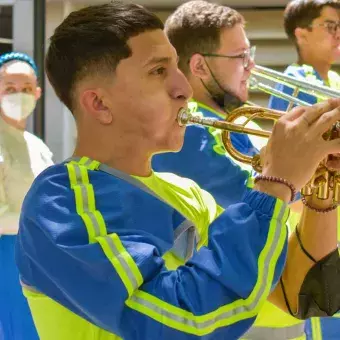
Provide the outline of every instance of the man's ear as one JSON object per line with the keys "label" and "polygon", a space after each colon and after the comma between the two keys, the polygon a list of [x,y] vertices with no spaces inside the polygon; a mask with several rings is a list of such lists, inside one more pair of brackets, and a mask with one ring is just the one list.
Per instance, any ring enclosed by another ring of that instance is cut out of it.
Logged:
{"label": "man's ear", "polygon": [[297,44],[300,45],[306,43],[307,39],[307,29],[303,28],[297,27],[294,32]]}
{"label": "man's ear", "polygon": [[37,87],[36,90],[35,96],[35,100],[38,101],[40,99],[42,92],[40,87]]}
{"label": "man's ear", "polygon": [[84,90],[80,97],[80,105],[82,109],[102,124],[107,125],[112,123],[113,117],[111,112],[109,106],[106,105],[104,92],[100,89],[96,88],[88,89]]}
{"label": "man's ear", "polygon": [[196,53],[191,58],[189,62],[189,67],[192,75],[199,78],[203,80],[206,80],[209,76],[210,78],[210,73],[208,68],[204,57],[200,54]]}

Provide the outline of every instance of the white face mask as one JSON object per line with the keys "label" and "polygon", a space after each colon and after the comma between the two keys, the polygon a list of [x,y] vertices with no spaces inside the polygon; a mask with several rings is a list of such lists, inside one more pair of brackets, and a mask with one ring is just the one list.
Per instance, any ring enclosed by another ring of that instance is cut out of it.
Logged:
{"label": "white face mask", "polygon": [[1,101],[1,108],[4,114],[8,117],[15,120],[19,121],[24,119],[28,117],[33,111],[36,105],[35,95],[19,92],[21,93],[16,93],[12,94],[4,95]]}

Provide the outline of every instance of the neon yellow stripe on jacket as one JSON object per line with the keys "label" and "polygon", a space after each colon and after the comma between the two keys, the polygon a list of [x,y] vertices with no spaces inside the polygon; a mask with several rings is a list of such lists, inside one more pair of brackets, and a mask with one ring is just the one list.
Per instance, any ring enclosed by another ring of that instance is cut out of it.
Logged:
{"label": "neon yellow stripe on jacket", "polygon": [[74,192],[77,212],[84,222],[88,233],[90,243],[95,242],[95,237],[106,235],[107,231],[106,230],[105,222],[100,212],[96,209],[94,193],[92,184],[90,184],[88,176],[88,172],[86,166],[87,165],[79,164],[75,162],[70,163],[66,164],[68,171],[70,182],[71,187]]}
{"label": "neon yellow stripe on jacket", "polygon": [[271,288],[271,283],[274,275],[275,265],[282,250],[286,238],[287,230],[278,225],[281,218],[287,218],[288,211],[283,206],[282,202],[278,201],[275,207],[274,215],[270,225],[267,242],[259,257],[258,262],[259,273],[257,281],[252,292],[247,299],[240,299],[234,302],[219,308],[212,312],[198,316],[180,308],[171,305],[143,291],[139,291],[125,302],[129,307],[138,311],[158,321],[181,331],[202,336],[210,333],[220,327],[227,326],[256,315],[260,307],[268,295]]}

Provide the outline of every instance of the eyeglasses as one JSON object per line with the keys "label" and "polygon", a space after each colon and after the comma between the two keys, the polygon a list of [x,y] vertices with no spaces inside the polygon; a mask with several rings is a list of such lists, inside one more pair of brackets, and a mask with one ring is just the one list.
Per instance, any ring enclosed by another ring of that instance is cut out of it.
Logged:
{"label": "eyeglasses", "polygon": [[338,29],[340,29],[340,21],[336,22],[332,21],[328,21],[323,23],[314,25],[310,25],[309,28],[318,27],[323,27],[327,29],[328,33],[332,35],[336,35]]}
{"label": "eyeglasses", "polygon": [[234,56],[230,56],[219,54],[199,53],[203,56],[206,57],[218,57],[222,58],[239,59],[243,59],[243,66],[244,68],[248,68],[251,61],[254,61],[255,57],[256,50],[256,46],[252,46],[251,48],[245,51],[241,54]]}

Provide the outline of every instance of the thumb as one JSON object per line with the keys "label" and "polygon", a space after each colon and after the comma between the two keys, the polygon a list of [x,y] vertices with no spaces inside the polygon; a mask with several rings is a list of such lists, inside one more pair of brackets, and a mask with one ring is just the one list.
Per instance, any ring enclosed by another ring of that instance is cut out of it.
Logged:
{"label": "thumb", "polygon": [[324,155],[325,156],[332,154],[336,154],[340,153],[340,138],[337,138],[337,139],[326,141],[325,140],[324,144],[325,145],[324,152],[325,150]]}

